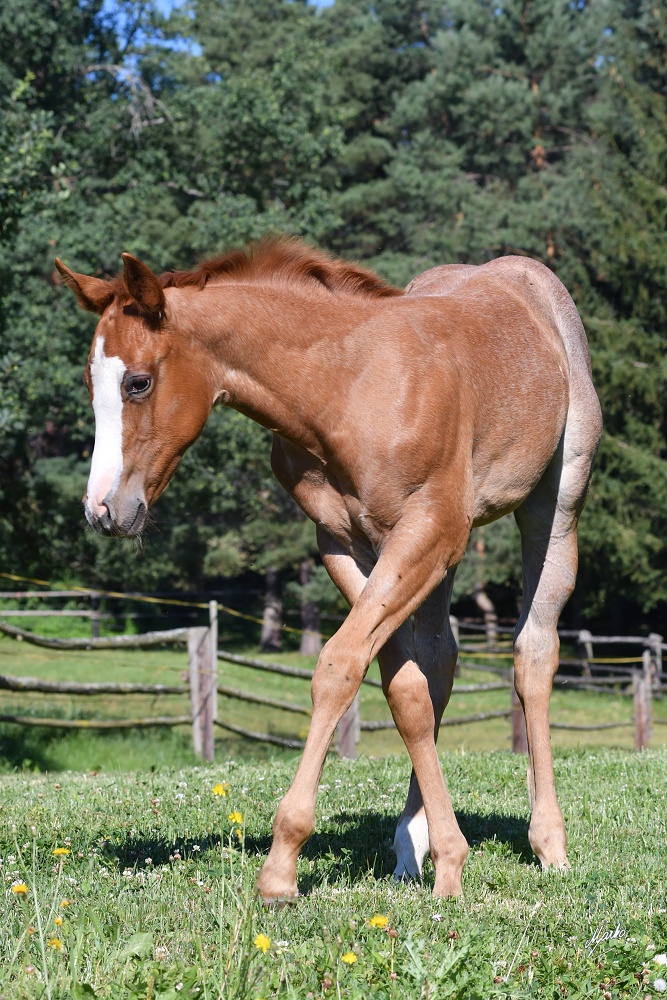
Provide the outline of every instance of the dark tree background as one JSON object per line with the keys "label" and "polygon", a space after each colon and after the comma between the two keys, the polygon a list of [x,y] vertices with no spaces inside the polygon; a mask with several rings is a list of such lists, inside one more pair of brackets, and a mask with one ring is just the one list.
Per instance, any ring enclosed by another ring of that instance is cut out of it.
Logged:
{"label": "dark tree background", "polygon": [[[640,0],[339,0],[321,11],[301,0],[191,0],[166,17],[145,0],[5,0],[0,8],[0,567],[7,572],[112,588],[208,588],[225,580],[260,589],[264,578],[279,576],[295,606],[336,604],[315,558],[313,531],[270,476],[267,433],[232,411],[216,410],[155,511],[155,527],[139,550],[132,541],[103,541],[84,528],[80,505],[92,448],[93,420],[80,375],[94,326],[57,281],[52,258],[93,274],[115,273],[122,249],[138,254],[157,269],[192,266],[199,258],[275,230],[289,231],[370,266],[399,284],[435,263],[481,261],[516,252],[539,259],[562,277],[585,319],[606,428],[587,509],[582,521],[580,582],[567,614],[608,626],[658,624],[667,607],[667,462],[665,397],[667,310],[667,8]],[[485,591],[509,614],[515,609],[520,583],[517,530],[508,518],[476,536],[456,586],[460,600]]]}

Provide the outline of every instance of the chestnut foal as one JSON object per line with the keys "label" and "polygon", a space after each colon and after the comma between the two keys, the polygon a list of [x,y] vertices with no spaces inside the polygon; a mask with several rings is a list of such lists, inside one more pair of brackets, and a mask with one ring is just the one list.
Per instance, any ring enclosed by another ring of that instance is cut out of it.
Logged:
{"label": "chestnut foal", "polygon": [[557,620],[574,586],[577,564],[576,529],[602,427],[583,326],[566,288],[547,268],[528,258],[504,257],[480,266],[442,266],[423,273],[402,292],[360,267],[337,261],[292,239],[268,239],[249,252],[235,251],[189,271],[155,275],[144,263],[125,253],[123,275],[109,282],[56,266],[82,307],[100,315],[85,373],[96,421],[95,445],[85,503],[87,521],[104,534],[135,535],[217,402],[233,407],[273,430],[272,466],[278,479],[315,524],[324,565],[352,608],[346,620],[321,653],[312,683],[313,721],[293,783],[276,810],[272,846],[257,883],[265,901],[296,897],[296,862],[301,847],[314,830],[317,787],[330,741],[374,657],[378,655],[385,695],[414,765],[407,800],[396,831],[397,876],[419,876],[428,849],[435,867],[435,896],[459,895],[468,848],[455,817],[435,748],[440,721],[449,698],[457,652],[448,617],[453,578],[472,528],[514,512],[522,537],[523,607],[514,642],[516,688],[525,712],[529,747],[530,843],[544,866],[567,867],[566,834],[555,790],[549,731],[549,698],[558,660]]}

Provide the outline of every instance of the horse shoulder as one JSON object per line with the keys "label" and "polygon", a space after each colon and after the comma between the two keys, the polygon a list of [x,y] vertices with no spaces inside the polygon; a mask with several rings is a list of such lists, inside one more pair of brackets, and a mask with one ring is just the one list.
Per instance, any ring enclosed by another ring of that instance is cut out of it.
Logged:
{"label": "horse shoulder", "polygon": [[349,515],[343,498],[336,482],[323,462],[317,457],[298,445],[274,433],[271,457],[272,470],[278,481],[310,519],[323,527],[335,538],[345,540],[350,537],[352,529]]}

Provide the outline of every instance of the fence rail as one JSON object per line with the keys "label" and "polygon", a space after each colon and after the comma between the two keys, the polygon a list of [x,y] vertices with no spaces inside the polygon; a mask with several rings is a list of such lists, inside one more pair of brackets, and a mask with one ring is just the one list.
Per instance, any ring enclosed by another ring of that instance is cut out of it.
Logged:
{"label": "fence rail", "polygon": [[60,639],[37,635],[0,621],[0,633],[47,648],[62,650],[79,650],[131,648],[144,648],[154,645],[161,645],[177,643],[187,644],[189,628],[178,628],[133,635],[121,635],[105,637]]}
{"label": "fence rail", "polygon": [[[215,728],[257,741],[293,749],[303,748],[303,740],[247,729],[219,716],[218,697],[310,717],[311,707],[219,683],[218,664],[228,662],[244,668],[310,682],[314,671],[217,649],[218,606],[215,601],[197,608],[208,607],[209,621],[206,627],[175,628],[136,635],[66,639],[43,637],[0,620],[0,634],[53,650],[91,651],[96,650],[140,649],[169,645],[186,646],[188,653],[188,684],[158,684],[103,682],[81,682],[0,675],[0,690],[17,693],[61,694],[72,696],[120,695],[190,696],[190,715],[166,715],[127,719],[62,719],[10,713],[0,714],[0,721],[21,725],[71,729],[120,729],[191,725],[195,751],[209,761],[213,759]],[[558,674],[553,683],[559,687],[633,698],[633,719],[589,724],[551,722],[552,729],[590,732],[634,727],[636,748],[648,747],[653,725],[667,725],[667,720],[653,719],[652,698],[661,695],[667,677],[662,670],[662,653],[667,647],[662,636],[595,636],[585,630],[561,630],[561,636],[576,639],[582,653],[581,658],[563,657],[559,667],[580,670],[579,676]],[[526,750],[524,717],[512,684],[511,651],[471,643],[464,638],[460,643],[460,664],[467,669],[498,675],[499,681],[454,685],[452,696],[508,690],[508,708],[464,715],[444,716],[442,727],[458,726],[511,717],[514,750]],[[395,729],[394,719],[360,720],[358,697],[339,725],[338,750],[343,756],[354,756],[360,733]],[[624,657],[593,657],[594,645],[639,645],[640,655]],[[458,621],[457,631],[483,632],[484,625]],[[80,591],[62,591],[49,596],[82,596]],[[366,677],[363,684],[381,688],[380,680]],[[35,597],[41,592],[25,591],[10,596]],[[513,629],[496,628],[496,635],[512,635]],[[497,660],[507,659],[508,666],[498,666]],[[98,597],[98,592],[90,591],[87,596]],[[99,616],[98,610],[86,614]],[[41,612],[42,616],[59,612]],[[477,662],[486,658],[495,662]],[[7,615],[21,614],[10,610]],[[169,601],[185,605],[189,602]]]}

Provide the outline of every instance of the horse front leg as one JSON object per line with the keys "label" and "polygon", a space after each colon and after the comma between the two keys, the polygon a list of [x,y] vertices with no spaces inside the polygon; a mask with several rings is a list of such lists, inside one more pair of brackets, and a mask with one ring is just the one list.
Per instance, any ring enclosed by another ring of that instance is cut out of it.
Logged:
{"label": "horse front leg", "polygon": [[[414,508],[394,527],[375,566],[343,626],[322,649],[312,683],[313,714],[306,745],[294,779],[276,812],[273,844],[256,885],[265,901],[296,897],[296,863],[300,849],[315,828],[316,793],[327,751],[339,720],[350,705],[374,656],[442,579],[448,565],[458,562],[465,546],[465,536],[456,538],[455,546],[439,536],[432,517],[424,517]],[[423,795],[431,837],[431,852],[436,868],[435,894],[460,894],[460,871],[468,848],[456,824],[435,749],[433,708],[426,679],[412,661],[395,670],[386,671],[383,679],[394,718],[409,751]],[[452,879],[445,874],[449,867],[455,873]]]}
{"label": "horse front leg", "polygon": [[[412,619],[401,625],[377,654],[382,671],[392,673],[408,662],[415,661],[427,679],[434,717],[434,735],[436,742],[442,715],[450,697],[457,655],[457,645],[449,623],[449,608],[455,573],[454,567],[447,571],[445,578],[414,613]],[[397,824],[393,847],[397,860],[394,874],[397,879],[420,878],[424,860],[429,850],[429,832],[421,791],[413,768],[405,805]],[[318,543],[324,564],[331,578],[351,606],[357,601],[368,579],[368,571],[322,528],[318,528]]]}

